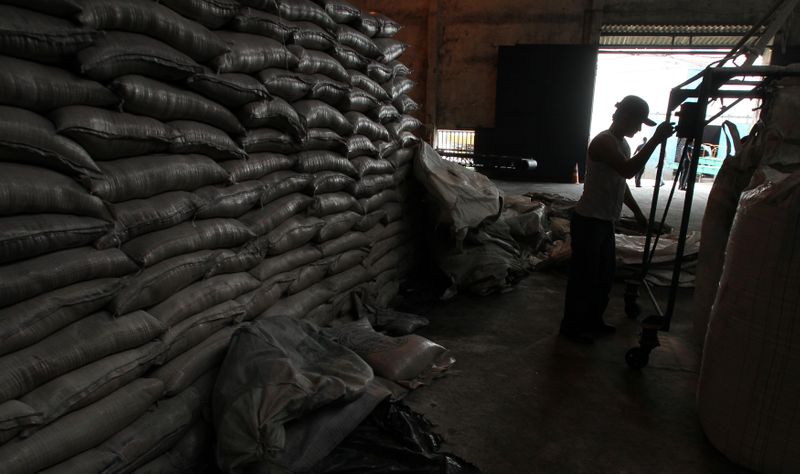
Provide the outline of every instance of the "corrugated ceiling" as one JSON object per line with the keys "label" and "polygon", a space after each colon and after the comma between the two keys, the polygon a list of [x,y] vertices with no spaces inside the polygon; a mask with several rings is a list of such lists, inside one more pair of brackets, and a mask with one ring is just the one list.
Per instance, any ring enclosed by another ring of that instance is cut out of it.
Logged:
{"label": "corrugated ceiling", "polygon": [[634,25],[609,24],[601,26],[600,46],[608,48],[691,48],[707,49],[711,48],[728,49],[736,45],[740,38],[751,29],[752,25],[646,25],[638,24]]}

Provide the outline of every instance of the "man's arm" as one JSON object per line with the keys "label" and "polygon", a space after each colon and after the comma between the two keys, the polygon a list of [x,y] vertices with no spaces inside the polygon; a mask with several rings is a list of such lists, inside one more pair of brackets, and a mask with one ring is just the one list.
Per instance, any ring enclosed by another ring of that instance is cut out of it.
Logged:
{"label": "man's arm", "polygon": [[639,170],[644,167],[651,154],[660,143],[672,135],[673,131],[672,125],[667,122],[663,122],[656,130],[651,140],[646,143],[639,152],[630,159],[627,159],[619,150],[616,141],[613,137],[604,134],[597,137],[590,144],[588,152],[589,158],[604,162],[610,166],[622,176],[627,179],[634,177]]}

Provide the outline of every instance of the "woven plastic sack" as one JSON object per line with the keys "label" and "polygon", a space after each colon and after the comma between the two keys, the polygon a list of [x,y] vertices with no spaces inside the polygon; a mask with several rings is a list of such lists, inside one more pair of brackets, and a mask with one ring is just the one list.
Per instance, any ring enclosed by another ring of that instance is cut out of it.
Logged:
{"label": "woven plastic sack", "polygon": [[214,29],[220,28],[224,25],[236,15],[240,8],[239,3],[234,0],[160,0],[163,4],[187,18],[195,21],[209,28]]}
{"label": "woven plastic sack", "polygon": [[368,58],[362,55],[355,50],[346,46],[338,45],[333,50],[331,54],[341,65],[347,69],[356,70],[365,70],[371,60]]}
{"label": "woven plastic sack", "polygon": [[403,204],[394,202],[385,205],[382,209],[386,214],[386,221],[390,223],[403,219],[407,214]]}
{"label": "woven plastic sack", "polygon": [[409,148],[400,149],[392,150],[385,158],[393,165],[395,169],[399,169],[408,164],[412,162],[414,158],[417,154],[417,150]]}
{"label": "woven plastic sack", "polygon": [[[20,398],[22,402],[33,408],[40,416],[41,425],[46,425],[65,414],[89,405],[105,397],[143,375],[164,353],[165,346],[158,340],[136,348],[115,353],[66,373],[38,387]],[[27,429],[23,436],[30,435]]]}
{"label": "woven plastic sack", "polygon": [[213,306],[238,297],[256,289],[260,286],[260,282],[248,273],[238,273],[226,275],[220,275],[199,281],[177,292],[166,300],[149,309],[148,312],[158,319],[165,325],[169,327],[190,316],[206,310]]}
{"label": "woven plastic sack", "polygon": [[384,335],[373,330],[367,319],[361,320],[329,330],[337,341],[359,354],[373,369],[377,375],[396,381],[411,381],[433,366],[446,351],[444,347],[420,336],[412,335],[395,338]]}
{"label": "woven plastic sack", "polygon": [[204,123],[193,121],[180,120],[169,122],[167,125],[175,130],[180,135],[169,147],[170,153],[189,154],[201,154],[218,161],[231,160],[245,160],[248,156],[228,134],[221,130]]}
{"label": "woven plastic sack", "polygon": [[207,458],[209,453],[213,451],[212,434],[214,429],[201,420],[197,420],[182,436],[174,446],[170,446],[168,451],[134,471],[137,474],[181,474],[187,472],[198,472],[204,467],[214,462]]}
{"label": "woven plastic sack", "polygon": [[161,400],[135,421],[100,444],[42,472],[44,474],[79,474],[91,472],[129,472],[162,454],[185,433],[194,422],[199,419],[202,407],[210,401],[210,393],[214,381],[213,374],[209,374],[172,398]]}
{"label": "woven plastic sack", "polygon": [[420,143],[420,139],[411,132],[407,131],[403,131],[398,134],[397,142],[402,149],[412,149],[417,147]]}
{"label": "woven plastic sack", "polygon": [[412,74],[412,70],[408,66],[398,60],[394,60],[387,63],[388,66],[392,68],[393,77],[402,76],[409,76]]}
{"label": "woven plastic sack", "polygon": [[370,115],[373,119],[381,123],[381,124],[385,124],[399,120],[401,116],[400,112],[392,105],[388,104],[383,104],[373,110]]}
{"label": "woven plastic sack", "polygon": [[324,257],[330,257],[341,254],[348,251],[366,249],[371,245],[372,241],[364,233],[352,231],[346,233],[339,237],[320,243],[318,246],[322,252]]}
{"label": "woven plastic sack", "polygon": [[4,4],[12,5],[64,18],[71,17],[80,12],[81,9],[76,0],[5,0]]}
{"label": "woven plastic sack", "polygon": [[108,303],[121,287],[117,278],[109,278],[82,282],[36,296],[16,304],[0,309],[0,355],[7,354],[32,345],[64,327],[98,310]]}
{"label": "woven plastic sack", "polygon": [[5,5],[0,5],[0,53],[41,62],[54,63],[59,64],[85,47],[90,46],[98,36],[97,32],[91,29],[79,27],[67,20],[21,8]]}
{"label": "woven plastic sack", "polygon": [[290,46],[289,48],[299,61],[297,65],[293,69],[306,74],[324,74],[339,81],[346,82],[349,80],[349,76],[345,68],[335,59],[329,55],[321,51],[307,50],[298,46]]}
{"label": "woven plastic sack", "polygon": [[373,143],[371,139],[363,135],[353,135],[347,139],[347,158],[353,158],[364,155],[373,157],[378,155],[378,150]]}
{"label": "woven plastic sack", "polygon": [[349,176],[356,176],[357,172],[349,160],[340,154],[328,151],[307,151],[296,154],[297,162],[296,169],[302,172],[311,173],[315,173],[323,171],[335,171],[343,173]]}
{"label": "woven plastic sack", "polygon": [[375,17],[366,11],[362,11],[360,20],[357,25],[358,30],[370,37],[374,37],[380,30],[380,21]]}
{"label": "woven plastic sack", "polygon": [[383,191],[391,188],[395,186],[395,178],[391,175],[369,175],[363,177],[354,183],[350,189],[350,193],[357,198],[361,198],[373,196]]}
{"label": "woven plastic sack", "polygon": [[338,400],[350,400],[363,392],[374,376],[368,366],[353,353],[329,341],[316,326],[287,317],[264,318],[242,327],[235,335],[220,372],[221,376],[214,389],[213,400],[214,420],[218,435],[218,458],[224,472],[240,472],[250,469],[272,471],[285,445],[285,423],[315,409]]}
{"label": "woven plastic sack", "polygon": [[210,268],[206,273],[204,277],[208,278],[217,275],[247,272],[261,262],[264,257],[264,253],[255,246],[255,241],[252,241],[237,249],[225,249],[217,252]]}
{"label": "woven plastic sack", "polygon": [[105,107],[117,105],[119,100],[112,92],[99,83],[79,77],[63,69],[7,56],[0,56],[0,103],[39,112],[44,112],[67,105],[80,104]]}
{"label": "woven plastic sack", "polygon": [[379,30],[375,36],[379,38],[387,38],[391,37],[395,35],[399,32],[402,27],[399,23],[394,20],[383,14],[379,13],[375,15],[379,22]]}
{"label": "woven plastic sack", "polygon": [[242,134],[245,130],[234,115],[221,105],[206,98],[199,94],[171,86],[158,81],[141,76],[133,75],[118,77],[110,86],[123,100],[123,106],[127,111],[163,120],[191,120],[204,123],[233,134]]}
{"label": "woven plastic sack", "polygon": [[350,70],[349,73],[351,83],[353,87],[356,87],[370,94],[374,97],[382,101],[390,100],[391,98],[387,90],[377,82],[365,74],[357,70]]}
{"label": "woven plastic sack", "polygon": [[405,94],[401,94],[393,99],[393,104],[401,113],[406,114],[419,110],[420,110],[421,106],[416,102],[412,98]]}
{"label": "woven plastic sack", "polygon": [[321,27],[313,23],[305,21],[298,21],[294,23],[297,27],[292,33],[290,40],[292,44],[297,45],[304,48],[321,51],[327,51],[333,49],[336,44],[336,37]]}
{"label": "woven plastic sack", "polygon": [[319,231],[324,226],[324,222],[314,217],[308,217],[292,216],[272,230],[265,236],[259,239],[259,244],[263,246],[266,250],[268,255],[279,255],[302,246],[315,238]]}
{"label": "woven plastic sack", "polygon": [[236,247],[246,242],[255,236],[248,228],[235,219],[215,218],[211,219],[203,219],[182,223],[172,227],[140,236],[122,245],[122,250],[133,260],[144,267],[149,267],[168,258],[189,253],[194,251]]}
{"label": "woven plastic sack", "polygon": [[366,113],[371,113],[375,108],[379,107],[380,103],[376,97],[369,93],[356,87],[354,87],[343,101],[341,105],[342,109],[348,112],[352,111]]}
{"label": "woven plastic sack", "polygon": [[297,193],[292,193],[282,197],[278,198],[261,208],[252,211],[242,216],[239,220],[243,223],[248,226],[251,231],[258,235],[263,235],[271,231],[290,217],[305,211],[312,203],[313,199],[303,194]]}
{"label": "woven plastic sack", "polygon": [[94,218],[70,215],[50,214],[31,214],[9,217],[0,217],[0,264],[24,259],[59,250],[88,245],[108,231],[112,227],[109,222]]}
{"label": "woven plastic sack", "polygon": [[137,75],[126,75],[116,79],[109,85],[123,101],[123,108],[130,112],[155,118],[165,121],[176,120],[191,120],[205,123],[218,128],[232,134],[242,134],[245,130],[234,115],[225,107],[204,97],[200,94],[176,87],[145,77]]}
{"label": "woven plastic sack", "polygon": [[186,82],[190,88],[214,101],[231,108],[236,108],[251,102],[270,98],[270,94],[264,86],[255,78],[247,74],[233,73],[222,74],[203,73],[190,76]]}
{"label": "woven plastic sack", "polygon": [[367,250],[355,249],[345,251],[339,254],[328,257],[325,261],[327,265],[329,275],[335,275],[346,271],[354,267],[363,263],[365,258],[368,254]]}
{"label": "woven plastic sack", "polygon": [[272,100],[253,102],[243,107],[239,110],[238,115],[243,125],[249,128],[271,128],[288,133],[297,139],[302,140],[305,136],[305,122],[298,114],[294,107],[284,100],[276,96]]}
{"label": "woven plastic sack", "polygon": [[361,14],[360,10],[352,4],[342,0],[322,0],[317,2],[323,7],[325,11],[336,23],[345,24],[356,24],[360,22]]}
{"label": "woven plastic sack", "polygon": [[74,176],[82,176],[95,175],[99,173],[99,169],[96,164],[83,148],[68,138],[57,135],[52,123],[39,115],[21,108],[0,105],[0,161],[12,161],[20,163],[45,167]]}
{"label": "woven plastic sack", "polygon": [[240,9],[229,25],[230,28],[236,31],[264,36],[274,39],[282,43],[288,43],[291,39],[292,35],[299,27],[291,21],[270,13],[252,8],[245,7]]}
{"label": "woven plastic sack", "polygon": [[270,38],[244,33],[221,31],[217,34],[229,45],[230,51],[212,60],[210,64],[217,72],[229,72],[254,73],[271,67],[294,68],[299,61],[282,43]]}
{"label": "woven plastic sack", "polygon": [[235,300],[240,303],[245,310],[245,313],[240,322],[246,322],[252,320],[278,302],[283,295],[285,284],[277,284],[270,282],[265,282],[260,288],[239,297]]}
{"label": "woven plastic sack", "polygon": [[105,246],[117,246],[137,236],[173,226],[190,219],[195,215],[200,203],[198,199],[194,194],[183,191],[175,191],[159,194],[147,199],[137,199],[109,205],[115,221],[115,229],[103,238]]}
{"label": "woven plastic sack", "polygon": [[34,166],[0,162],[0,215],[11,215],[23,213],[59,213],[93,217],[110,220],[109,214],[101,200],[96,197],[92,196],[72,179],[60,173]]}
{"label": "woven plastic sack", "polygon": [[760,170],[756,173],[750,186],[741,196],[728,243],[723,273],[712,310],[704,348],[697,393],[698,414],[705,432],[712,444],[735,463],[760,472],[793,472],[800,468],[800,422],[794,417],[800,400],[800,383],[794,375],[800,370],[800,347],[797,343],[798,328],[794,323],[800,313],[800,294],[797,289],[800,278],[800,254],[796,251],[800,228],[800,171],[786,176],[772,176]]}
{"label": "woven plastic sack", "polygon": [[392,174],[394,171],[394,167],[388,161],[374,158],[367,156],[358,156],[350,159],[350,161],[355,167],[359,177],[374,175],[379,175]]}
{"label": "woven plastic sack", "polygon": [[228,300],[179,321],[166,331],[162,337],[163,342],[168,348],[165,359],[168,362],[195,347],[213,334],[243,318],[246,311],[243,305],[234,300]]}
{"label": "woven plastic sack", "polygon": [[123,314],[158,304],[194,282],[201,279],[212,266],[215,255],[214,251],[204,250],[181,256],[171,258],[145,269],[141,272],[125,280],[121,289],[109,305],[114,314]]}
{"label": "woven plastic sack", "polygon": [[385,141],[389,140],[389,133],[385,126],[372,120],[361,112],[353,111],[345,113],[345,117],[350,121],[353,126],[353,133],[366,136],[375,141],[381,140]]}
{"label": "woven plastic sack", "polygon": [[296,274],[288,285],[286,291],[286,295],[292,295],[302,291],[322,281],[328,274],[328,262],[316,262],[305,266],[297,270]]}
{"label": "woven plastic sack", "polygon": [[268,204],[276,199],[290,194],[307,190],[313,179],[313,175],[288,171],[278,171],[269,174],[258,180],[265,185],[265,190],[262,199],[262,205]]}
{"label": "woven plastic sack", "polygon": [[93,404],[63,417],[29,437],[0,446],[0,461],[6,474],[21,474],[37,472],[97,445],[134,421],[162,396],[164,389],[162,382],[152,379],[138,379]]}
{"label": "woven plastic sack", "polygon": [[167,395],[171,396],[181,392],[205,374],[212,370],[216,370],[222,362],[228,349],[231,337],[236,328],[235,326],[229,326],[215,333],[195,347],[173,359],[153,372],[151,376],[163,381]]}
{"label": "woven plastic sack", "polygon": [[227,172],[207,156],[200,155],[149,155],[102,162],[103,174],[102,178],[90,180],[90,188],[93,193],[108,201],[117,202],[140,198],[148,198],[164,192],[182,190],[190,191],[206,185],[222,183],[228,180]]}
{"label": "woven plastic sack", "polygon": [[381,210],[372,211],[364,215],[360,221],[354,225],[353,230],[364,232],[372,229],[380,223],[386,220],[387,216],[386,212],[381,209]]}
{"label": "woven plastic sack", "polygon": [[78,58],[81,72],[90,78],[99,81],[106,81],[128,74],[137,74],[165,81],[181,80],[193,74],[202,72],[203,68],[190,57],[164,43],[144,35],[124,32],[108,32],[89,47],[80,51]]}
{"label": "woven plastic sack", "polygon": [[338,154],[342,154],[346,153],[346,140],[340,135],[334,131],[326,128],[312,128],[307,131],[307,136],[299,148],[300,151],[310,151],[314,150],[323,151],[330,151]]}
{"label": "woven plastic sack", "polygon": [[364,56],[374,59],[379,57],[381,53],[380,51],[370,37],[351,27],[346,25],[339,25],[337,29],[337,39],[341,44],[352,48]]}
{"label": "woven plastic sack", "polygon": [[374,42],[381,52],[384,62],[389,62],[398,58],[408,47],[408,45],[398,40],[387,38],[375,38]]}
{"label": "woven plastic sack", "polygon": [[296,152],[300,145],[288,134],[269,128],[261,128],[259,129],[249,130],[246,135],[240,138],[240,144],[248,154],[263,152],[285,154],[290,154]]}
{"label": "woven plastic sack", "polygon": [[399,195],[395,189],[387,189],[367,198],[362,198],[358,200],[362,213],[367,214],[380,209],[386,204],[392,202],[398,202],[400,199]]}
{"label": "woven plastic sack", "polygon": [[148,0],[117,0],[110,2],[103,0],[80,0],[81,12],[77,18],[81,24],[99,30],[117,30],[148,35],[169,45],[199,62],[204,62],[224,53],[226,49],[225,43],[215,34],[196,22],[191,21],[168,8]]}
{"label": "woven plastic sack", "polygon": [[362,216],[352,211],[344,211],[344,212],[332,214],[322,217],[325,225],[320,231],[316,241],[323,242],[337,238],[343,235],[352,229],[355,224],[361,220]]}
{"label": "woven plastic sack", "polygon": [[368,65],[367,70],[367,75],[372,79],[380,84],[384,83],[394,77],[394,69],[390,66],[378,61],[374,61]]}
{"label": "woven plastic sack", "polygon": [[322,217],[347,211],[358,209],[358,204],[355,198],[350,194],[342,192],[328,193],[315,195],[313,202],[308,210],[308,214],[313,216]]}
{"label": "woven plastic sack", "polygon": [[50,116],[58,132],[78,143],[96,160],[107,160],[166,151],[179,136],[175,130],[156,119],[144,116],[112,111],[94,107],[77,105],[57,109]]}
{"label": "woven plastic sack", "polygon": [[370,267],[390,252],[407,244],[409,239],[408,234],[403,233],[395,235],[389,236],[374,243],[370,249],[368,257],[364,261],[365,266]]}
{"label": "woven plastic sack", "polygon": [[228,186],[207,186],[194,191],[200,202],[196,216],[200,219],[206,219],[218,217],[228,217],[232,218],[241,216],[260,203],[263,195],[264,187],[260,181],[250,180]]}
{"label": "woven plastic sack", "polygon": [[261,281],[265,281],[279,274],[291,271],[316,261],[322,258],[322,254],[320,250],[310,244],[277,256],[269,257],[256,267],[249,272]]}
{"label": "woven plastic sack", "polygon": [[403,132],[408,132],[413,131],[422,126],[422,122],[410,115],[402,115],[399,120],[391,122],[386,125],[391,135],[395,139],[401,139],[403,135]]}
{"label": "woven plastic sack", "polygon": [[230,179],[233,183],[257,179],[276,171],[289,170],[293,168],[296,160],[291,156],[273,153],[254,153],[249,156],[247,160],[230,160],[218,163],[230,174]]}
{"label": "woven plastic sack", "polygon": [[311,189],[312,195],[331,193],[342,191],[348,189],[354,183],[354,179],[342,173],[335,171],[321,171],[314,174],[314,178],[311,184]]}
{"label": "woven plastic sack", "polygon": [[321,101],[315,100],[304,100],[293,104],[298,114],[305,119],[305,123],[308,128],[328,128],[342,135],[347,135],[351,134],[353,130],[353,126],[347,118],[340,112],[331,106]]}
{"label": "woven plastic sack", "polygon": [[350,87],[346,84],[335,81],[323,75],[318,74],[312,76],[314,83],[308,95],[309,99],[319,100],[333,106],[337,106],[344,102],[347,98],[349,93]]}
{"label": "woven plastic sack", "polygon": [[279,15],[284,18],[294,21],[306,21],[314,23],[324,28],[328,31],[334,31],[336,26],[334,20],[319,6],[315,3],[309,0],[276,0]]}
{"label": "woven plastic sack", "polygon": [[292,102],[299,100],[307,96],[313,87],[311,83],[306,80],[307,75],[278,68],[271,68],[258,72],[259,79],[269,91],[272,95],[280,97],[287,101]]}
{"label": "woven plastic sack", "polygon": [[136,265],[118,249],[100,250],[88,247],[79,248],[59,251],[0,267],[0,306],[6,306],[43,293],[87,280],[121,276],[137,271]]}
{"label": "woven plastic sack", "polygon": [[164,332],[164,328],[159,321],[143,311],[114,318],[104,311],[82,319],[64,328],[33,345],[0,358],[0,366],[3,370],[0,374],[0,400],[4,401],[21,396],[58,376],[97,360],[103,357],[139,346],[157,337]]}

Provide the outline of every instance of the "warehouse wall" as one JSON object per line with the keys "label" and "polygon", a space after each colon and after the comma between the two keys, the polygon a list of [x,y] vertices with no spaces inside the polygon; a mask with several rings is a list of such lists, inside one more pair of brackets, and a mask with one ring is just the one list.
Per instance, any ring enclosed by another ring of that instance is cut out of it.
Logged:
{"label": "warehouse wall", "polygon": [[[495,112],[495,87],[498,46],[520,44],[580,44],[595,41],[602,23],[742,23],[755,22],[765,14],[774,2],[750,0],[679,0],[667,2],[652,0],[500,0],[489,3],[478,0],[414,0],[403,2],[384,0],[353,1],[360,8],[380,10],[399,20],[405,27],[398,37],[412,45],[403,60],[414,66],[414,78],[419,84],[414,98],[425,105],[418,117],[440,128],[462,128],[493,127]],[[800,35],[792,35],[791,40],[800,44]]]}

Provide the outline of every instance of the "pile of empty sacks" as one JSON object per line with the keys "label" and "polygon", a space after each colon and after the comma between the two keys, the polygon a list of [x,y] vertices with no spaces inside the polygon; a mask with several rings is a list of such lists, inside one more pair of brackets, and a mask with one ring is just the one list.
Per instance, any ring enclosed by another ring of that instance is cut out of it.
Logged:
{"label": "pile of empty sacks", "polygon": [[406,46],[393,37],[401,26],[384,16],[364,13],[342,1],[317,0],[4,0],[0,6],[0,370],[0,472],[183,472],[208,451],[214,430],[201,414],[209,406],[212,388],[234,332],[245,323],[279,316],[326,325],[351,309],[354,291],[375,307],[385,306],[396,294],[412,253],[407,201],[410,174],[418,140],[412,132],[422,124],[409,114],[419,107],[407,94],[413,86],[408,68],[396,60]]}

